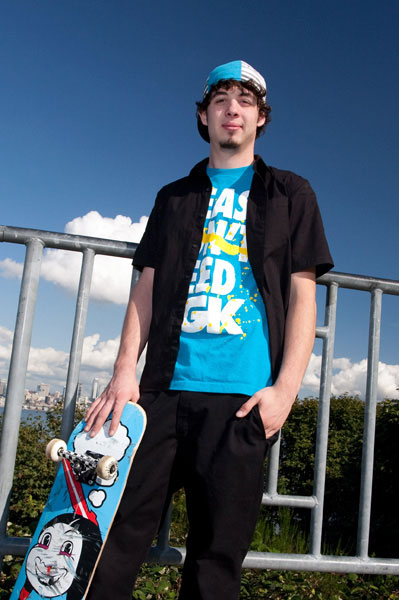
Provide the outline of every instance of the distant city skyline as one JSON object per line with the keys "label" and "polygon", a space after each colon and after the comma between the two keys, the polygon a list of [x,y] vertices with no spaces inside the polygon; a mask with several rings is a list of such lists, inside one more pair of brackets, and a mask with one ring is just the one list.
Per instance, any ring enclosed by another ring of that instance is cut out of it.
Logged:
{"label": "distant city skyline", "polygon": [[[42,382],[39,384],[35,384],[32,386],[25,387],[25,393],[36,394],[40,397],[53,396],[65,396],[65,386],[62,387],[62,391],[59,389],[52,389],[49,383]],[[83,384],[79,382],[77,389],[77,397],[86,397],[92,400],[96,398],[104,388],[100,386],[99,378],[94,378],[91,385],[91,393],[89,393]],[[0,396],[5,396],[7,389],[7,378],[0,378]]]}

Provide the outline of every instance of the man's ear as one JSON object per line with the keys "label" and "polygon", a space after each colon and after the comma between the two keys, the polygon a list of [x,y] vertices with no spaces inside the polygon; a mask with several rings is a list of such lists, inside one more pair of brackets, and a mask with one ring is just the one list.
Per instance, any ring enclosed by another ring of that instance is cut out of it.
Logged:
{"label": "man's ear", "polygon": [[202,111],[198,113],[201,121],[204,126],[208,126],[207,117],[206,111]]}
{"label": "man's ear", "polygon": [[265,115],[260,113],[258,116],[257,128],[258,127],[260,127],[264,125],[266,121],[266,117]]}

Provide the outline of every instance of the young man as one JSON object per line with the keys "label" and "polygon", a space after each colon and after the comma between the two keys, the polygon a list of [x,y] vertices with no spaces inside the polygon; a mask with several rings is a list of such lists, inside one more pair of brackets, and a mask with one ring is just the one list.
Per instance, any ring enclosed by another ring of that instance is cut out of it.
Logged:
{"label": "young man", "polygon": [[[105,392],[93,404],[87,414],[87,430],[95,435],[112,410],[111,435],[128,400],[139,401],[147,412],[148,427],[136,457],[135,464],[89,594],[89,599],[129,599],[137,572],[154,537],[172,492],[184,486],[190,523],[180,599],[188,600],[233,600],[239,597],[241,565],[249,546],[259,510],[263,488],[263,464],[268,447],[275,441],[296,397],[313,346],[315,330],[315,278],[333,267],[315,197],[308,182],[295,174],[266,166],[254,153],[255,140],[268,120],[270,108],[266,103],[266,82],[256,70],[240,60],[214,68],[209,77],[197,113],[199,133],[210,143],[210,157],[194,167],[188,176],[163,188],[158,195],[144,235],[134,257],[134,265],[143,271],[129,301],[113,376]],[[137,361],[148,341],[147,359],[139,388],[135,373]]]}

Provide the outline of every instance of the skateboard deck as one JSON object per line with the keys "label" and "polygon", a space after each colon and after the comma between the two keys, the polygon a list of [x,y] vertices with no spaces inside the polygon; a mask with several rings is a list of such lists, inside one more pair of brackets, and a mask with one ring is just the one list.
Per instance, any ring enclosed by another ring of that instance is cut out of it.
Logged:
{"label": "skateboard deck", "polygon": [[[109,437],[110,417],[95,438],[91,438],[84,430],[85,422],[81,421],[70,435],[64,454],[69,458],[58,458],[62,461],[48,499],[22,566],[10,600],[33,600],[55,598],[59,600],[83,600],[88,592],[92,578],[122,496],[133,460],[146,426],[146,414],[139,405],[129,402],[124,409],[120,424],[114,436]],[[106,474],[101,471],[101,478],[93,469],[93,464],[98,462],[101,456],[113,457],[118,462],[113,461]]]}

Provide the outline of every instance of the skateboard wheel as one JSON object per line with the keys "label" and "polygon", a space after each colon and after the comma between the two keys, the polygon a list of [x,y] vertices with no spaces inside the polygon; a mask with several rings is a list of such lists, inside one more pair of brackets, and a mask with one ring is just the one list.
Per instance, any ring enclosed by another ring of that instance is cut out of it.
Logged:
{"label": "skateboard wheel", "polygon": [[110,456],[103,456],[99,461],[96,468],[97,475],[101,478],[107,480],[111,479],[116,474],[117,470],[117,461],[114,457]]}
{"label": "skateboard wheel", "polygon": [[46,457],[54,462],[61,462],[62,458],[60,451],[66,451],[67,446],[64,440],[60,439],[53,439],[46,445]]}

